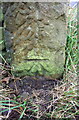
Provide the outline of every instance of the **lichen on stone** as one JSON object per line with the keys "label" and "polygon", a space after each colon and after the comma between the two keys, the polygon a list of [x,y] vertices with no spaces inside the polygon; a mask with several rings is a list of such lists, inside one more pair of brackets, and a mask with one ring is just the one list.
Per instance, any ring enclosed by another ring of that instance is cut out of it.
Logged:
{"label": "lichen on stone", "polygon": [[[12,66],[15,68],[11,71],[16,75],[19,76],[32,75],[30,76],[38,75],[51,76],[52,78],[56,78],[62,75],[64,68],[65,59],[65,55],[66,35],[66,27],[65,23],[66,23],[65,17],[64,8],[63,4],[59,3],[58,4],[52,3],[18,3],[20,4],[14,3],[5,11],[7,11],[7,15],[5,12],[6,28],[12,35],[13,37],[13,44],[11,48],[14,50],[13,55]],[[7,41],[6,36],[7,36],[5,33],[5,38]],[[9,14],[10,12],[10,16]]]}

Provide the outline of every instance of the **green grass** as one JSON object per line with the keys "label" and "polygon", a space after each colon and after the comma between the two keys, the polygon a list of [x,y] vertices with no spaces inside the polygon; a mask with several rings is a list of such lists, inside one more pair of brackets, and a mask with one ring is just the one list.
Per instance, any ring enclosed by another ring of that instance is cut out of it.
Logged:
{"label": "green grass", "polygon": [[[78,27],[79,27],[77,23],[77,17],[76,17],[77,13],[77,9],[75,8],[72,9],[71,8],[69,13],[71,14],[68,14],[67,22],[68,26],[67,29],[68,27],[67,32],[67,38],[66,53],[66,70],[74,70],[75,72],[75,68],[77,68],[79,61],[79,50],[78,37],[77,39],[78,35]],[[76,14],[75,16],[72,14]]]}
{"label": "green grass", "polygon": [[[62,93],[60,98],[59,96],[58,103],[58,108],[54,111],[52,116],[54,116],[60,118],[75,118],[75,115],[79,115],[79,109],[78,111],[79,103],[79,99],[77,85],[78,87],[78,77],[79,65],[78,67],[79,63],[79,45],[77,35],[78,37],[78,29],[79,25],[77,23],[77,19],[76,15],[77,13],[77,9],[75,8],[71,9],[67,12],[69,13],[67,17],[67,37],[66,52],[66,56],[65,71],[65,76],[63,85],[65,86],[62,87],[61,94]],[[62,92],[63,88],[64,89],[63,93]],[[67,89],[65,91],[64,87],[65,88]]]}

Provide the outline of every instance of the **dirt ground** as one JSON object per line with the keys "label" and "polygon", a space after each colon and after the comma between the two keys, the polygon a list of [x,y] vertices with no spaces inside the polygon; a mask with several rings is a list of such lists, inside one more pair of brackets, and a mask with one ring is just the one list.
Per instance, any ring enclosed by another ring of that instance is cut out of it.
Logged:
{"label": "dirt ground", "polygon": [[[24,103],[24,102],[28,103],[25,105],[26,109],[23,115],[22,119],[19,119],[24,109],[23,107],[19,107],[15,109],[12,109],[9,114],[7,119],[1,119],[4,120],[65,120],[64,118],[62,119],[57,119],[52,117],[52,118],[49,117],[49,113],[53,113],[52,112],[55,108],[57,105],[57,103],[53,103],[53,101],[57,101],[58,97],[57,91],[56,87],[58,86],[62,86],[63,78],[57,79],[52,79],[47,77],[47,78],[43,76],[36,76],[30,77],[32,76],[26,76],[21,78],[17,77],[13,77],[9,72],[3,71],[2,70],[3,77],[0,81],[1,81],[0,84],[2,84],[4,92],[3,91],[3,96],[7,96],[10,100],[13,100],[19,103],[19,105]],[[6,111],[1,114],[4,116],[6,116],[7,115],[9,111]],[[62,94],[63,90],[63,88],[61,88],[60,92],[58,89],[58,92]],[[67,119],[70,120],[78,120],[78,118],[79,116],[76,116],[77,119]],[[6,109],[4,108],[5,109],[0,109],[1,111]],[[69,85],[68,83],[67,88]],[[6,92],[4,91],[7,90]],[[55,92],[56,90],[56,94]]]}
{"label": "dirt ground", "polygon": [[[48,105],[49,107],[51,103],[50,102],[53,98],[52,90],[56,85],[60,85],[61,84],[61,80],[56,80],[58,79],[54,80],[49,78],[46,78],[42,76],[38,76],[30,77],[32,76],[28,76],[21,78],[17,78],[15,79],[11,77],[8,80],[7,78],[8,82],[5,81],[7,80],[2,81],[3,83],[3,87],[7,89],[9,89],[15,92],[12,92],[8,95],[10,99],[12,99],[16,98],[16,102],[17,101],[21,103],[27,100],[27,101],[32,100],[31,103],[35,105],[39,106],[39,111],[40,111],[39,115],[40,117],[41,115],[40,120],[50,120],[50,119],[46,117],[42,117],[42,113],[45,114],[43,113],[47,111],[48,112],[53,110],[53,106],[51,105],[52,106],[48,108]],[[7,120],[18,120],[18,119],[20,115],[17,111],[13,110],[12,110]],[[35,115],[32,115],[32,112],[27,110],[26,112],[25,112],[27,116],[25,116],[21,119],[24,120],[37,120],[37,118],[33,117]],[[31,106],[28,101],[28,108],[32,107]],[[8,112],[4,112],[3,115],[6,115],[7,113]],[[55,99],[58,97],[54,98]]]}

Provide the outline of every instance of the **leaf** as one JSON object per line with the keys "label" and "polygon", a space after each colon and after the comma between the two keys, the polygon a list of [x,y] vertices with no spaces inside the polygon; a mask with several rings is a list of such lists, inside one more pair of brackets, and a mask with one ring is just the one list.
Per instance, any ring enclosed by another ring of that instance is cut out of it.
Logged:
{"label": "leaf", "polygon": [[1,44],[5,41],[2,40],[0,40],[0,44]]}

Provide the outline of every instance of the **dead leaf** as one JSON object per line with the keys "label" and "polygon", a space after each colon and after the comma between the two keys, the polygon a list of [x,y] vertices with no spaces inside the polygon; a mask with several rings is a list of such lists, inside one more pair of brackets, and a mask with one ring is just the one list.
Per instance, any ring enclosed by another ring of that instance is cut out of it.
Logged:
{"label": "dead leaf", "polygon": [[1,82],[6,82],[8,85],[10,78],[11,77],[7,77],[3,79],[2,78]]}

